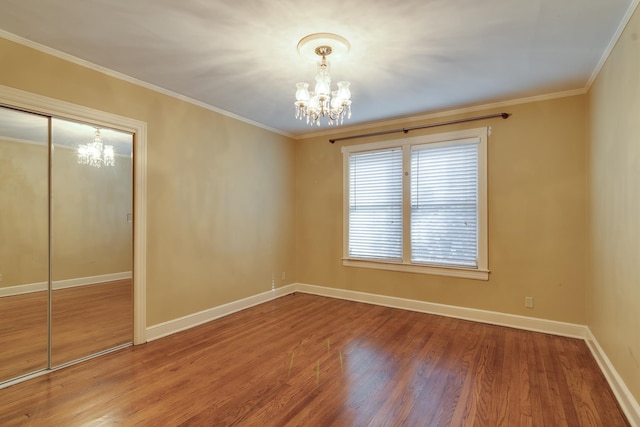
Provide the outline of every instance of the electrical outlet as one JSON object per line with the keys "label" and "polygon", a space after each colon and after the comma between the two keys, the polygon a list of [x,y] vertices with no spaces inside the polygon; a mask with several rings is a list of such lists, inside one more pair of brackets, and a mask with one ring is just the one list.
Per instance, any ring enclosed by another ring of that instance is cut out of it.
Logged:
{"label": "electrical outlet", "polygon": [[525,297],[525,308],[534,308],[534,301],[533,297]]}
{"label": "electrical outlet", "polygon": [[282,280],[284,281],[286,278],[286,273],[284,272],[282,272],[281,279]]}
{"label": "electrical outlet", "polygon": [[3,280],[3,276],[1,272],[0,274],[0,282],[4,281]]}

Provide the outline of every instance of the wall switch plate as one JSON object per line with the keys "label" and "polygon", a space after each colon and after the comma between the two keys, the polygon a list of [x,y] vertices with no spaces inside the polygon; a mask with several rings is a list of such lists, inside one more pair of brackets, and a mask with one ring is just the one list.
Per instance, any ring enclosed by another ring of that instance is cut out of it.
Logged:
{"label": "wall switch plate", "polygon": [[533,297],[525,297],[525,308],[534,308],[534,301]]}

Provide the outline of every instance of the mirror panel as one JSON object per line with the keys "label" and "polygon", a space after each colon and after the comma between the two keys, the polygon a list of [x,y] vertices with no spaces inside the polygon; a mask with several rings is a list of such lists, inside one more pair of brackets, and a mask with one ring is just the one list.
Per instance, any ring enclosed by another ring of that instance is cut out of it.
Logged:
{"label": "mirror panel", "polygon": [[133,248],[132,228],[133,224],[132,209],[132,158],[133,134],[102,128],[98,129],[90,125],[52,118],[52,162],[51,269],[52,284],[51,301],[52,340],[51,347],[52,366],[59,366],[122,345],[132,342],[133,320],[132,278]]}
{"label": "mirror panel", "polygon": [[49,274],[48,175],[48,117],[0,107],[0,205],[0,306],[0,382],[48,368],[48,278]]}

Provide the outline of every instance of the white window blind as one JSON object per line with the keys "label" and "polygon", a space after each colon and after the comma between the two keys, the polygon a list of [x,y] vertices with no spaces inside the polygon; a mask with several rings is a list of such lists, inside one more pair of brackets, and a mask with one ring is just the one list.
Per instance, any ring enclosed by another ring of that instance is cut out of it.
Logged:
{"label": "white window blind", "polygon": [[402,235],[403,231],[402,216],[403,193],[402,158],[402,152],[401,148],[355,153],[349,154],[349,211],[348,256],[356,258],[402,261]]}
{"label": "white window blind", "polygon": [[478,267],[478,138],[446,142],[442,144],[430,144],[411,147],[411,263],[419,263],[468,267]]}

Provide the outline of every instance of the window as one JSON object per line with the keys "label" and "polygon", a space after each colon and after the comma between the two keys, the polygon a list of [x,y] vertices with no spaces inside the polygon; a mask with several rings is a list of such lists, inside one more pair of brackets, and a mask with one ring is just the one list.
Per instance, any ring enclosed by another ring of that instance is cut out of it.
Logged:
{"label": "window", "polygon": [[487,127],[400,140],[344,147],[345,217],[344,265],[483,279],[488,279],[487,259],[486,206],[486,151]]}
{"label": "window", "polygon": [[402,149],[393,149],[351,154],[349,160],[350,167],[349,186],[349,255],[358,258],[402,261],[402,187],[403,183],[402,166]]}

